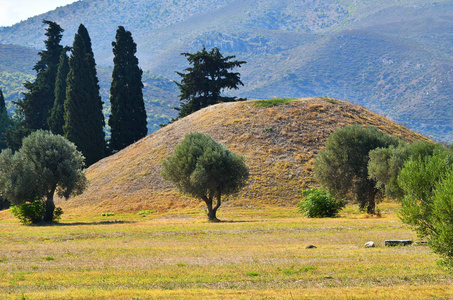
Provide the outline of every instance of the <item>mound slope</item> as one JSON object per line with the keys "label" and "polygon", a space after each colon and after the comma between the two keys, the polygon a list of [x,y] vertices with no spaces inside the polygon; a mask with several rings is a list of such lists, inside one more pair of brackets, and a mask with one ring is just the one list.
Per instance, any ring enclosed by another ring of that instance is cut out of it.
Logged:
{"label": "mound slope", "polygon": [[163,181],[160,175],[160,162],[173,151],[174,147],[182,140],[187,133],[196,131],[211,135],[217,141],[223,143],[231,150],[245,156],[251,175],[249,184],[239,195],[229,198],[225,205],[252,205],[256,203],[278,205],[292,204],[300,198],[301,190],[314,185],[312,174],[314,158],[334,130],[353,123],[374,125],[381,130],[409,141],[420,140],[426,138],[392,121],[358,106],[342,101],[324,98],[305,98],[271,107],[259,107],[252,101],[220,104],[206,108],[161,129],[116,154],[102,160],[87,169],[87,176],[90,182],[86,191],[80,196],[58,203],[64,208],[76,208],[97,211],[136,211],[144,209],[156,209],[163,210],[176,206],[196,205],[200,201],[180,196],[171,183]]}

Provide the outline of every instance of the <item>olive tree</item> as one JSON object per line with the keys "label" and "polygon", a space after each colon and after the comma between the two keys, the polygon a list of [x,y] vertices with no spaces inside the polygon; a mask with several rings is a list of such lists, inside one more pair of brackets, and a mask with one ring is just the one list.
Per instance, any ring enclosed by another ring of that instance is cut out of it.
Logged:
{"label": "olive tree", "polygon": [[84,163],[84,158],[81,153],[77,150],[75,145],[61,136],[53,134],[47,131],[37,130],[24,139],[22,146],[19,150],[13,154],[9,149],[3,151],[0,155],[0,188],[3,196],[10,200],[12,204],[19,205],[28,202],[33,202],[38,199],[42,200],[42,204],[44,207],[44,212],[41,218],[42,222],[51,222],[54,217],[55,206],[54,201],[54,195],[56,191],[59,196],[67,198],[74,194],[78,194],[82,192],[86,186],[86,178],[83,171]]}
{"label": "olive tree", "polygon": [[433,154],[432,156],[419,157],[411,159],[405,163],[398,177],[398,184],[402,188],[404,195],[400,212],[400,217],[403,222],[409,225],[417,232],[420,237],[427,239],[429,246],[444,259],[445,264],[453,271],[453,167],[451,154],[446,151]]}
{"label": "olive tree", "polygon": [[[208,211],[208,219],[211,221],[218,221],[216,213],[221,204],[221,195],[228,195],[236,193],[245,186],[249,175],[249,170],[245,163],[245,158],[230,151],[223,145],[216,142],[212,137],[199,133],[188,133],[180,144],[176,146],[174,154],[165,159],[162,163],[162,175],[164,179],[173,182],[181,193],[190,196],[199,198],[206,203]],[[213,206],[214,198],[217,204]]]}
{"label": "olive tree", "polygon": [[445,149],[442,145],[424,141],[417,141],[412,143],[404,143],[402,142],[396,147],[392,145],[387,148],[378,148],[370,151],[369,155],[370,159],[368,165],[369,178],[376,182],[376,187],[382,191],[388,197],[396,199],[400,199],[405,195],[397,183],[397,179],[402,168],[405,162],[411,159],[427,157],[445,150]]}
{"label": "olive tree", "polygon": [[314,168],[314,174],[321,186],[333,195],[339,197],[344,197],[351,196],[355,197],[359,204],[361,209],[366,209],[369,214],[375,214],[375,200],[378,190],[375,186],[376,182],[368,176],[368,170],[369,152],[374,149],[381,147],[387,148],[391,145],[398,145],[398,138],[392,137],[372,126],[363,127],[357,124],[341,128],[332,133],[328,139],[324,150],[320,151],[316,158]]}

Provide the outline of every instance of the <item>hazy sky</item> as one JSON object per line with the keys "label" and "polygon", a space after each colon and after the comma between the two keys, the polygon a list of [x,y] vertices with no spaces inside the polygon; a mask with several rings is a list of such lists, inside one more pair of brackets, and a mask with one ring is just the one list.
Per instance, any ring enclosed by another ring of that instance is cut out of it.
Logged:
{"label": "hazy sky", "polygon": [[10,26],[21,21],[33,16],[41,14],[54,9],[59,6],[63,6],[76,1],[77,0],[0,0],[0,26]]}

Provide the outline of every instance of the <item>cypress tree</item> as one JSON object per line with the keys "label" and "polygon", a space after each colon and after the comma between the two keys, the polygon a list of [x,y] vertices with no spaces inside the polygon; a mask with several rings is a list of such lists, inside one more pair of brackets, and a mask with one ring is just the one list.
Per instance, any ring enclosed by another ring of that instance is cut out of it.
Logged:
{"label": "cypress tree", "polygon": [[7,114],[6,106],[4,96],[2,91],[0,88],[0,117],[4,115],[5,114]]}
{"label": "cypress tree", "polygon": [[143,98],[142,70],[138,67],[138,60],[135,55],[137,48],[130,31],[126,31],[124,27],[119,26],[116,35],[116,41],[112,43],[114,56],[114,67],[112,75],[112,82],[110,92],[111,114],[108,122],[111,128],[110,151],[118,151],[133,143],[147,135],[147,119]]}
{"label": "cypress tree", "polygon": [[64,135],[63,129],[64,123],[64,102],[66,98],[66,82],[69,71],[69,66],[68,57],[65,50],[61,53],[55,85],[55,99],[54,104],[49,116],[48,123],[49,129],[55,134]]}
{"label": "cypress tree", "polygon": [[0,90],[0,150],[7,148],[6,137],[5,135],[7,130],[11,128],[12,126],[12,121],[7,112],[3,93],[1,89]]}
{"label": "cypress tree", "polygon": [[104,157],[105,153],[105,135],[103,129],[105,124],[102,109],[103,103],[99,94],[99,86],[96,71],[96,66],[91,46],[91,40],[87,30],[83,24],[81,24],[75,36],[70,58],[69,61],[69,71],[67,79],[66,99],[64,104],[65,114],[65,124],[63,130],[67,139],[73,142],[86,158],[86,164],[89,166]]}
{"label": "cypress tree", "polygon": [[42,22],[48,25],[45,35],[48,37],[45,43],[46,50],[39,52],[40,59],[36,64],[33,69],[37,72],[37,76],[35,82],[27,82],[23,85],[28,91],[24,93],[24,98],[15,102],[18,114],[23,117],[23,125],[27,130],[31,131],[39,129],[48,129],[47,121],[49,117],[51,109],[54,103],[55,96],[54,92],[55,88],[55,83],[60,56],[64,48],[60,43],[62,36],[63,29],[57,23],[46,20]]}

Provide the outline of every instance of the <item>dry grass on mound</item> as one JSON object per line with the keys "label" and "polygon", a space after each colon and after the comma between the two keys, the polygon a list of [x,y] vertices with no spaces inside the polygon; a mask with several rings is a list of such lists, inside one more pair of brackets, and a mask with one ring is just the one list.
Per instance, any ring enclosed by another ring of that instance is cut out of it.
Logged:
{"label": "dry grass on mound", "polygon": [[326,98],[304,98],[269,107],[262,107],[253,101],[225,103],[206,108],[163,128],[116,154],[102,160],[89,168],[86,173],[90,183],[84,194],[61,204],[64,209],[79,209],[93,211],[138,211],[144,209],[155,209],[162,211],[175,207],[194,206],[198,205],[198,200],[184,197],[178,194],[171,183],[163,181],[160,175],[160,162],[169,155],[187,133],[196,131],[211,135],[217,141],[225,144],[229,149],[246,157],[251,175],[248,186],[237,196],[229,198],[225,205],[246,206],[250,204],[257,205],[261,204],[286,205],[299,201],[301,189],[315,185],[312,178],[313,163],[315,156],[325,143],[329,135],[338,128],[355,123],[372,125],[388,133],[408,141],[419,140],[426,138],[364,108],[342,101]]}

